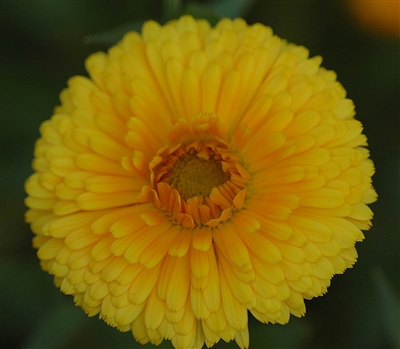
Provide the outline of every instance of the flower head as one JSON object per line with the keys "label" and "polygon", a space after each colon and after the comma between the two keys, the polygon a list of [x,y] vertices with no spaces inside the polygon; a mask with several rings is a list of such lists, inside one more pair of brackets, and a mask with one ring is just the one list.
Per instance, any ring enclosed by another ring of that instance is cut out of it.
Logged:
{"label": "flower head", "polygon": [[163,339],[170,339],[175,348],[197,348],[235,339],[241,348],[249,348],[248,312],[264,323],[287,323],[290,315],[301,316],[305,313],[304,301],[325,293],[332,277],[353,265],[358,257],[354,244],[364,238],[360,229],[369,229],[372,213],[367,204],[377,200],[370,181],[374,171],[360,123],[354,119],[354,106],[333,72],[320,67],[321,57],[309,58],[306,48],[288,43],[273,35],[272,30],[262,24],[248,25],[241,19],[223,19],[212,29],[207,21],[184,16],[163,26],[151,21],[145,23],[141,34],[134,32],[126,34],[121,42],[105,53],[96,53],[88,58],[86,65],[90,77],[72,77],[61,95],[61,103],[50,120],[44,122],[35,148],[34,173],[26,183],[28,212],[26,218],[35,234],[34,243],[43,269],[54,275],[55,284],[91,316],[97,315],[122,331],[131,331],[138,342],[159,344]]}

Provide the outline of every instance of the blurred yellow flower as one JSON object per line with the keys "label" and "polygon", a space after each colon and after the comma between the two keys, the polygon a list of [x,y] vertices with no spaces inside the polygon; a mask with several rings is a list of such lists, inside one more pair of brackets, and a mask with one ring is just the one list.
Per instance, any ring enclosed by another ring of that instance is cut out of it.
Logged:
{"label": "blurred yellow flower", "polygon": [[362,229],[369,230],[373,214],[367,205],[377,199],[370,180],[374,170],[360,122],[354,119],[354,106],[333,72],[320,67],[321,57],[308,58],[308,50],[275,37],[270,28],[260,24],[248,25],[241,19],[223,19],[213,29],[206,21],[184,16],[163,26],[153,21],[145,22],[141,34],[130,32],[107,53],[95,53],[85,61],[90,78],[78,76],[70,79],[52,118],[41,125],[41,137],[35,146],[34,173],[26,182],[28,212],[25,218],[31,225],[42,268],[55,276],[55,283],[91,316],[97,315],[122,331],[131,331],[138,342],[159,344],[163,339],[170,339],[175,348],[197,348],[235,339],[240,348],[249,348],[248,311],[264,323],[288,323],[290,314],[300,317],[305,313],[304,300],[324,294],[334,274],[342,273],[356,262],[355,242],[363,239]]}
{"label": "blurred yellow flower", "polygon": [[357,23],[362,27],[372,32],[382,35],[400,38],[400,0],[388,0],[361,1],[349,0],[348,3],[351,11]]}

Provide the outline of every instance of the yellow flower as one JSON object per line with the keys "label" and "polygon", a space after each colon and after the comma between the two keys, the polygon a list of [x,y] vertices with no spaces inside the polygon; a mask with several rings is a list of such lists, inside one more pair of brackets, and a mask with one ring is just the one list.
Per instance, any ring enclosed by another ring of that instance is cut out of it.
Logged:
{"label": "yellow flower", "polygon": [[96,53],[88,58],[86,65],[90,78],[77,76],[70,79],[52,118],[42,124],[35,150],[34,173],[26,182],[28,212],[26,218],[35,234],[34,243],[43,269],[54,275],[55,284],[91,316],[99,314],[104,321],[122,331],[131,331],[138,342],[159,344],[163,339],[170,339],[175,348],[197,348],[235,339],[241,348],[249,348],[248,311],[264,323],[287,323],[290,315],[303,316],[305,312],[304,300],[324,294],[334,274],[342,273],[356,262],[355,242],[363,239],[362,229],[369,230],[372,213],[366,204],[377,200],[371,183],[374,167],[367,150],[361,123],[354,119],[354,106],[333,72],[320,67],[321,57],[308,58],[308,50],[275,37],[270,28],[260,24],[248,25],[241,19],[223,19],[212,29],[207,21],[184,16],[163,26],[151,21],[144,24],[142,34],[130,32],[107,53]]}

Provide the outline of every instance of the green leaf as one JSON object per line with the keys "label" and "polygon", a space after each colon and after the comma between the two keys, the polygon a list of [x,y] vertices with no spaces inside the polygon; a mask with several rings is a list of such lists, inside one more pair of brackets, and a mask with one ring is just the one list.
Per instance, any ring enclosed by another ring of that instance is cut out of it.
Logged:
{"label": "green leaf", "polygon": [[72,306],[71,302],[61,302],[44,318],[42,322],[39,322],[24,346],[23,349],[52,348],[62,348],[67,341],[77,332],[87,320],[87,317],[81,309],[78,309]]}
{"label": "green leaf", "polygon": [[213,26],[222,18],[212,7],[192,1],[193,2],[190,2],[185,6],[184,13],[192,16],[197,19],[204,19],[210,22],[211,25]]}
{"label": "green leaf", "polygon": [[113,45],[120,41],[125,33],[132,31],[140,32],[144,21],[140,21],[128,22],[112,29],[101,32],[85,37],[82,41],[86,44],[99,44],[109,46]]}
{"label": "green leaf", "polygon": [[258,0],[215,0],[210,3],[210,7],[218,14],[223,17],[227,17],[233,19],[239,17],[244,17],[252,5],[253,6]]}
{"label": "green leaf", "polygon": [[378,305],[380,306],[382,319],[386,335],[391,342],[395,347],[400,348],[400,337],[398,331],[400,327],[400,299],[396,295],[383,272],[380,268],[377,268],[372,271],[372,277],[375,285],[376,293],[378,300]]}
{"label": "green leaf", "polygon": [[272,324],[260,324],[253,327],[249,325],[250,333],[250,348],[271,348],[299,349],[307,338],[311,335],[311,330],[306,319],[298,319],[292,317],[287,325]]}
{"label": "green leaf", "polygon": [[164,0],[163,3],[163,17],[165,21],[165,22],[174,19],[179,18],[182,14],[182,0]]}

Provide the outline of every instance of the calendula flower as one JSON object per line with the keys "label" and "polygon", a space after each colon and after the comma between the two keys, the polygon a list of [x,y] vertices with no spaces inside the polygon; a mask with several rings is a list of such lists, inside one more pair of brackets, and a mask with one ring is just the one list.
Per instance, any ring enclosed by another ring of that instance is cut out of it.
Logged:
{"label": "calendula flower", "polygon": [[305,313],[304,301],[325,293],[332,277],[353,265],[357,258],[355,243],[363,239],[362,229],[370,229],[372,214],[367,204],[377,200],[371,181],[374,170],[360,122],[354,119],[354,106],[333,72],[320,67],[321,57],[308,58],[308,50],[275,37],[271,29],[261,24],[247,25],[243,19],[223,19],[213,29],[206,21],[184,16],[163,26],[153,21],[145,22],[141,34],[132,31],[106,53],[95,53],[85,61],[89,77],[71,77],[52,118],[41,125],[41,137],[35,146],[34,173],[26,182],[28,212],[26,218],[35,234],[34,243],[43,269],[54,276],[55,284],[90,316],[97,315],[121,331],[131,331],[138,342],[159,344],[163,339],[170,339],[175,348],[201,348],[204,343],[209,347],[221,340],[235,340],[241,348],[249,348],[248,312],[263,323],[288,323],[290,314],[300,317]]}
{"label": "calendula flower", "polygon": [[384,0],[364,1],[348,0],[348,5],[355,21],[366,30],[382,35],[395,38],[400,38],[400,0]]}

